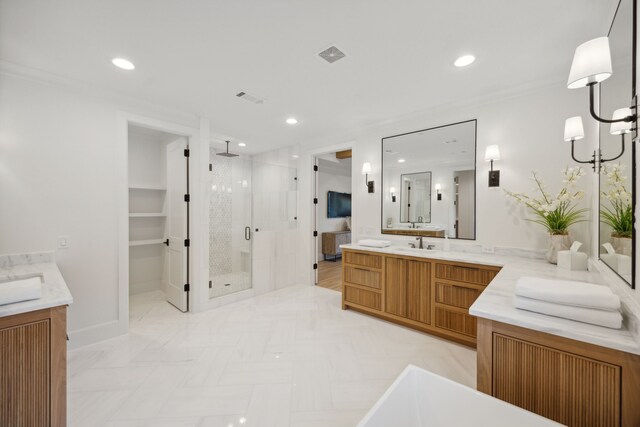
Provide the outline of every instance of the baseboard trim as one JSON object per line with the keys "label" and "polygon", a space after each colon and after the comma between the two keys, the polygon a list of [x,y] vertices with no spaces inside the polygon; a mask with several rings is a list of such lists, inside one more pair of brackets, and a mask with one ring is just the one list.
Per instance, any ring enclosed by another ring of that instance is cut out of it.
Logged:
{"label": "baseboard trim", "polygon": [[122,335],[123,333],[117,320],[112,320],[114,321],[107,322],[73,331],[68,332],[69,339],[68,348],[72,350],[80,348],[102,341]]}

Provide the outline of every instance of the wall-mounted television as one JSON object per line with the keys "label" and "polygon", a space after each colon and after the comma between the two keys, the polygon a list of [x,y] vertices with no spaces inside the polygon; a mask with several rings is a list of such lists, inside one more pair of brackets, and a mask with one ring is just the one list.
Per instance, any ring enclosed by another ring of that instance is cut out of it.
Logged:
{"label": "wall-mounted television", "polygon": [[327,196],[327,218],[332,218],[351,217],[351,194],[347,193],[341,193],[332,191],[328,191]]}

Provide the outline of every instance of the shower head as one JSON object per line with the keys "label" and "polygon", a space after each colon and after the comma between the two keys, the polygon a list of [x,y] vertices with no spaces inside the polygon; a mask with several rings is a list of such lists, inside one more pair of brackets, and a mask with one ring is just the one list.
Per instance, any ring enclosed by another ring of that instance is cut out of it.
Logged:
{"label": "shower head", "polygon": [[229,145],[230,141],[226,140],[227,148],[226,152],[222,152],[216,153],[217,155],[227,157],[235,157],[239,156],[238,154],[234,154],[229,152]]}

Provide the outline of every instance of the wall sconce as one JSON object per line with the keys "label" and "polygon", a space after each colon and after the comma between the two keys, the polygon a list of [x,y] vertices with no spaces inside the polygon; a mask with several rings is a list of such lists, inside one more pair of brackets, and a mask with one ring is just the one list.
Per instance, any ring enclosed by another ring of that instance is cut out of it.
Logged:
{"label": "wall sconce", "polygon": [[435,188],[437,196],[437,200],[440,201],[442,200],[441,185],[442,184],[437,183],[436,185],[435,183]]}
{"label": "wall sconce", "polygon": [[365,175],[365,181],[368,191],[368,193],[374,193],[374,181],[369,181],[368,178],[368,174],[371,173],[371,164],[368,162],[364,162],[362,168],[362,174]]}
{"label": "wall sconce", "polygon": [[485,155],[485,161],[490,162],[490,168],[488,180],[488,187],[500,187],[500,170],[493,170],[493,162],[501,159],[498,145],[491,145],[486,148]]}
{"label": "wall sconce", "polygon": [[[583,161],[576,159],[574,153],[574,141],[584,138],[584,134],[581,117],[572,117],[565,122],[565,141],[572,141],[572,157],[575,162],[592,164],[594,172],[600,169],[600,164],[617,159],[624,154],[625,146],[624,134],[632,131],[638,115],[631,110],[636,108],[636,101],[635,96],[632,107],[616,109],[611,120],[599,117],[595,111],[594,100],[595,86],[612,75],[612,68],[609,41],[608,37],[599,37],[584,43],[576,48],[567,84],[568,89],[573,89],[585,87],[589,87],[589,104],[591,116],[599,122],[611,124],[610,134],[622,134],[621,141],[622,145],[620,154],[610,159],[603,159],[599,150],[594,150],[591,161]],[[635,27],[635,15],[634,17],[634,29]]]}
{"label": "wall sconce", "polygon": [[613,114],[613,120],[610,129],[611,135],[621,135],[621,151],[617,156],[608,159],[602,158],[600,150],[594,150],[592,156],[592,160],[580,160],[575,157],[574,142],[584,138],[584,133],[582,119],[580,116],[572,117],[566,120],[564,138],[565,141],[571,141],[571,155],[573,160],[578,163],[585,164],[591,164],[594,172],[597,170],[599,172],[601,164],[618,159],[625,153],[625,134],[632,131],[632,123],[627,121],[617,121],[617,119],[627,117],[632,111],[628,108],[623,108],[616,110]]}
{"label": "wall sconce", "polygon": [[395,187],[390,187],[390,191],[389,189],[391,195],[392,201],[392,202],[396,202],[395,189]]}

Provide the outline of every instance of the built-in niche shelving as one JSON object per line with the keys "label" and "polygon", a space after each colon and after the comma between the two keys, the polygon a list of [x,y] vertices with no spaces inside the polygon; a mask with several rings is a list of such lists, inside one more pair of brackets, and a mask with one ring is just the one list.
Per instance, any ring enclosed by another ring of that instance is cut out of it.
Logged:
{"label": "built-in niche shelving", "polygon": [[156,291],[166,292],[166,269],[167,249],[165,245],[168,221],[166,206],[167,197],[166,174],[166,154],[167,144],[176,138],[167,134],[136,128],[130,128],[129,137],[129,165],[128,169],[129,179],[128,197],[129,211],[129,293],[134,294]]}

